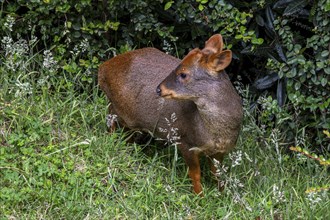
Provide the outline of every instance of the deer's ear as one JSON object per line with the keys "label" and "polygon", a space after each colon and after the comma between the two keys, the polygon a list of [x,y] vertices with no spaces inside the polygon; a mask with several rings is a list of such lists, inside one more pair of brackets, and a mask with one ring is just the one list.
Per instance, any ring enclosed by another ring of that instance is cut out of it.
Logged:
{"label": "deer's ear", "polygon": [[225,50],[219,53],[209,55],[207,62],[207,68],[213,72],[217,73],[223,70],[231,63],[232,57],[232,52],[229,50]]}
{"label": "deer's ear", "polygon": [[202,51],[203,53],[208,54],[216,54],[221,52],[223,48],[223,40],[221,35],[220,34],[216,34],[216,35],[211,36],[208,41],[206,41],[204,49]]}

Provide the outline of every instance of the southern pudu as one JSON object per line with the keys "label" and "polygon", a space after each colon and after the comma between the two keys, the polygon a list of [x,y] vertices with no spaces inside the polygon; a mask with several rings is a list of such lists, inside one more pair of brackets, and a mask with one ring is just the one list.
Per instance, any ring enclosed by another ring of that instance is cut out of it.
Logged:
{"label": "southern pudu", "polygon": [[[206,155],[210,162],[212,172],[216,173],[216,168],[212,163],[214,159],[222,161],[224,155],[234,148],[239,134],[243,116],[242,102],[224,70],[231,62],[232,54],[231,50],[223,50],[223,42],[221,34],[215,34],[206,42],[204,49],[193,49],[181,60],[166,54],[154,48],[143,48],[117,56],[105,62],[99,67],[98,80],[100,87],[105,93],[110,102],[109,111],[111,115],[117,115],[117,121],[113,120],[110,127],[112,131],[119,125],[132,130],[146,131],[159,138],[167,139],[171,129],[175,129],[179,138],[177,145],[189,169],[188,174],[192,181],[194,192],[202,195],[201,172],[199,156]],[[176,119],[171,121],[169,126],[169,119],[174,112]]]}

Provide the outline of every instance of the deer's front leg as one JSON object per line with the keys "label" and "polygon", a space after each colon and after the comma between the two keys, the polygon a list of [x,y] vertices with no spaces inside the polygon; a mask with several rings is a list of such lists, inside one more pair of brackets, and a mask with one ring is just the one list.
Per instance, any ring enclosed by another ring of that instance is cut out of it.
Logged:
{"label": "deer's front leg", "polygon": [[203,196],[202,192],[201,177],[201,172],[199,158],[199,152],[198,152],[191,150],[191,151],[183,145],[180,145],[179,149],[188,167],[188,174],[192,181],[193,185],[194,192],[199,195]]}

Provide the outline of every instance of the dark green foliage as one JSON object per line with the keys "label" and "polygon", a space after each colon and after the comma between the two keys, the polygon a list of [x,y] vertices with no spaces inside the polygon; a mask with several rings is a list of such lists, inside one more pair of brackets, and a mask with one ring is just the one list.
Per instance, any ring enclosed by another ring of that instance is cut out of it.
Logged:
{"label": "dark green foliage", "polygon": [[[321,130],[330,128],[330,116],[329,112],[330,98],[329,78],[330,72],[329,58],[330,32],[330,0],[309,1],[305,0],[270,0],[245,2],[233,0],[202,0],[178,1],[160,0],[153,1],[145,0],[94,0],[72,1],[61,0],[1,1],[0,21],[2,45],[0,55],[8,57],[4,37],[10,36],[15,42],[22,38],[26,40],[32,54],[38,54],[30,58],[42,65],[42,53],[46,50],[51,51],[57,64],[55,71],[35,73],[28,75],[36,80],[49,76],[47,89],[54,92],[73,87],[78,92],[84,91],[91,92],[96,82],[96,71],[99,63],[117,54],[135,48],[150,46],[156,47],[181,58],[192,48],[202,46],[207,38],[214,33],[222,33],[226,46],[234,51],[233,65],[228,69],[234,80],[241,76],[243,85],[252,85],[251,93],[256,97],[252,102],[256,102],[258,96],[271,96],[291,118],[283,120],[279,115],[271,117],[272,123],[288,133],[282,139],[293,144],[302,128],[307,138],[317,142],[321,146],[329,150],[329,143],[320,134]],[[15,79],[20,75],[19,71],[5,69],[4,71]],[[13,64],[21,59],[15,53],[11,52]],[[11,18],[14,22],[13,27],[7,26]],[[35,36],[40,41],[32,42]]]}

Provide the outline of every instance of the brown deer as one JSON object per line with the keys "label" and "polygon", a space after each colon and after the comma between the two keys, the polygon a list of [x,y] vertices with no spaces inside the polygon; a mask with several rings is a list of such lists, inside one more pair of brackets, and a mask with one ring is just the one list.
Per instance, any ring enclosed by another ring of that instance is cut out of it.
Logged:
{"label": "brown deer", "polygon": [[[212,172],[216,173],[216,169],[212,162],[213,158],[221,162],[225,154],[235,147],[242,123],[243,113],[241,100],[224,70],[231,63],[232,55],[231,50],[223,50],[223,42],[221,34],[215,34],[205,44],[205,48],[201,50],[197,48],[191,51],[181,60],[173,57],[153,48],[138,49],[115,57],[107,61],[100,66],[98,74],[99,85],[110,101],[109,112],[118,116],[116,121],[112,121],[110,130],[114,130],[119,125],[133,130],[146,131],[156,137],[164,139],[168,138],[170,129],[180,136],[178,147],[189,169],[188,173],[193,183],[194,192],[202,195],[201,174],[199,156],[203,154],[209,158]],[[168,128],[169,120],[173,114],[177,117],[169,123],[172,128]]]}

